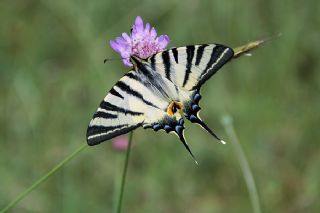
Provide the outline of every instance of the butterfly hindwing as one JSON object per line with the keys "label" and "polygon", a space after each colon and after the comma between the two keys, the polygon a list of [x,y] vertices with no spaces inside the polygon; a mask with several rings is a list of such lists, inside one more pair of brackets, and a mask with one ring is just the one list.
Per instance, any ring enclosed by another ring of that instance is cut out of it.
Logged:
{"label": "butterfly hindwing", "polygon": [[191,45],[183,47],[169,49],[151,56],[148,60],[149,66],[153,68],[155,72],[158,72],[164,78],[170,81],[179,88],[179,99],[183,104],[183,112],[185,117],[193,123],[197,123],[217,139],[224,143],[201,119],[199,115],[200,110],[199,101],[201,97],[200,92],[201,86],[225,64],[233,57],[234,52],[231,48],[218,44],[204,44],[202,45]]}
{"label": "butterfly hindwing", "polygon": [[158,72],[164,77],[171,81],[181,89],[190,90],[188,91],[199,89],[203,84],[206,81],[214,74],[228,61],[232,58],[234,53],[232,49],[223,45],[217,44],[205,44],[201,45],[192,45],[176,48],[169,49],[156,54],[147,59],[151,67]]}

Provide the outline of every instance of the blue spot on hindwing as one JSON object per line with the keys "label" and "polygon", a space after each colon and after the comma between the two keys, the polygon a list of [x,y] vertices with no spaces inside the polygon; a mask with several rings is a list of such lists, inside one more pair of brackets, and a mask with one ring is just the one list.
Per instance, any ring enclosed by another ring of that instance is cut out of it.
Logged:
{"label": "blue spot on hindwing", "polygon": [[179,121],[179,124],[183,126],[184,125],[184,121],[182,117]]}
{"label": "blue spot on hindwing", "polygon": [[192,109],[194,112],[198,112],[200,109],[200,108],[197,104],[193,104],[195,105],[192,105]]}
{"label": "blue spot on hindwing", "polygon": [[154,126],[152,127],[154,131],[159,131],[157,130],[161,129],[161,125],[159,124],[154,124],[156,125],[152,125]]}
{"label": "blue spot on hindwing", "polygon": [[200,101],[201,97],[202,96],[198,93],[196,93],[193,98],[193,100],[197,103]]}
{"label": "blue spot on hindwing", "polygon": [[189,121],[190,120],[192,122],[197,122],[199,119],[194,115],[190,115]]}
{"label": "blue spot on hindwing", "polygon": [[183,126],[179,125],[178,124],[175,128],[176,133],[178,133],[178,135],[182,134],[183,128],[184,130]]}
{"label": "blue spot on hindwing", "polygon": [[172,131],[172,127],[168,126],[170,125],[166,125],[165,124],[164,129],[167,133],[171,131]]}

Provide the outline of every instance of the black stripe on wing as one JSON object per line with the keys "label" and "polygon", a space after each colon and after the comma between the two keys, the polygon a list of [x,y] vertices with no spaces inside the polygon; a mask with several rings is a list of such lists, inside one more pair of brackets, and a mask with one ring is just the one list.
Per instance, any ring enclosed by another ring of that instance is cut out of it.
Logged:
{"label": "black stripe on wing", "polygon": [[172,51],[175,61],[177,64],[179,63],[178,58],[178,53],[177,48],[174,48],[170,51]]}
{"label": "black stripe on wing", "polygon": [[113,88],[109,91],[109,93],[122,99],[124,99],[124,97]]}
{"label": "black stripe on wing", "polygon": [[118,106],[116,106],[108,102],[104,101],[102,101],[100,105],[100,108],[107,110],[114,111],[126,114],[132,115],[136,116],[134,115],[142,115],[145,113],[140,112],[132,111],[128,109],[123,108]]}
{"label": "black stripe on wing", "polygon": [[151,56],[150,59],[151,68],[154,70],[156,69],[155,64],[156,63],[155,60],[155,54]]}
{"label": "black stripe on wing", "polygon": [[199,46],[197,50],[195,65],[198,66],[200,64],[203,54],[205,47],[209,46],[206,44],[203,45]]}
{"label": "black stripe on wing", "polygon": [[106,112],[101,111],[97,111],[93,116],[93,118],[102,118],[109,119],[113,119],[117,118],[117,115]]}
{"label": "black stripe on wing", "polygon": [[187,59],[186,69],[183,83],[183,88],[186,85],[189,79],[189,76],[191,72],[192,64],[193,56],[194,58],[195,47],[194,45],[190,45],[186,47]]}
{"label": "black stripe on wing", "polygon": [[137,91],[136,91],[133,89],[128,85],[125,82],[119,81],[116,84],[116,86],[124,92],[125,92],[129,95],[131,95],[139,99],[145,103],[146,104],[155,108],[159,109],[159,107],[148,101],[144,99],[143,95]]}
{"label": "black stripe on wing", "polygon": [[168,51],[163,51],[162,54],[162,58],[165,70],[165,74],[166,78],[170,80],[171,81],[170,73],[171,65],[169,53]]}
{"label": "black stripe on wing", "polygon": [[142,83],[141,80],[138,75],[134,74],[134,72],[129,72],[124,76],[130,77],[128,78],[133,79],[140,82],[141,83]]}

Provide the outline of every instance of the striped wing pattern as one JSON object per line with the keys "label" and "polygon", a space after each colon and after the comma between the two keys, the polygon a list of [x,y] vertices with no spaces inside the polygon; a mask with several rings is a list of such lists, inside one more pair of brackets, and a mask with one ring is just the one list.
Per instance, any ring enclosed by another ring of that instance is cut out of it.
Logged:
{"label": "striped wing pattern", "polygon": [[197,123],[217,139],[223,142],[201,119],[199,116],[200,109],[199,102],[201,98],[200,91],[201,86],[225,64],[233,57],[234,53],[233,49],[220,44],[205,44],[201,45],[191,45],[183,47],[169,49],[151,56],[148,60],[150,66],[164,78],[169,80],[179,88],[179,99],[183,104],[183,112],[185,117],[193,123]]}
{"label": "striped wing pattern", "polygon": [[130,108],[129,110],[128,104],[134,97],[127,95],[125,89],[127,84],[126,81],[126,76],[125,76],[115,85],[114,85],[102,102],[101,102],[90,123],[87,130],[87,141],[89,145],[95,145],[119,135],[124,134],[140,126],[144,119],[144,113],[140,110],[136,108]]}
{"label": "striped wing pattern", "polygon": [[87,141],[89,145],[95,145],[112,138],[126,133],[143,125],[146,128],[154,126],[164,127],[165,123],[179,123],[177,117],[169,117],[166,112],[169,104],[168,98],[157,89],[154,85],[157,85],[156,82],[152,83],[145,75],[146,74],[139,71],[130,71],[115,84],[101,103],[93,117],[88,127],[87,134]]}
{"label": "striped wing pattern", "polygon": [[134,69],[123,76],[113,87],[101,103],[89,124],[87,132],[87,141],[89,145],[95,145],[112,138],[126,133],[139,127],[150,128],[156,131],[163,130],[177,134],[180,139],[192,156],[193,156],[183,136],[184,126],[184,122],[180,112],[169,116],[167,112],[169,106],[172,101],[183,103],[183,111],[186,118],[192,122],[199,124],[213,135],[217,137],[202,121],[199,117],[200,108],[198,104],[200,99],[200,87],[229,60],[233,57],[233,50],[225,46],[217,44],[205,44],[203,45],[193,45],[166,50],[156,54],[145,60],[134,57],[130,57],[134,64]]}
{"label": "striped wing pattern", "polygon": [[149,58],[148,61],[151,67],[158,72],[163,76],[171,81],[180,88],[187,90],[192,90],[199,89],[203,83],[207,80],[214,74],[228,61],[232,58],[234,53],[232,49],[223,45],[217,44],[205,44],[201,45],[191,45],[183,47],[169,49],[154,55]]}

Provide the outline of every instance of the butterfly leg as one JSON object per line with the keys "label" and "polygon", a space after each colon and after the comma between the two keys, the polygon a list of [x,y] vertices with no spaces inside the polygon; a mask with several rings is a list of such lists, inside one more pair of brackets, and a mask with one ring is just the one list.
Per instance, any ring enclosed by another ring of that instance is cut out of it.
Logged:
{"label": "butterfly leg", "polygon": [[187,104],[186,105],[184,110],[185,116],[185,117],[193,123],[197,123],[198,124],[204,129],[208,132],[215,138],[221,142],[223,144],[225,144],[225,141],[221,140],[207,125],[203,122],[199,116],[200,109],[201,109],[199,105],[198,104],[201,98],[201,96],[199,93],[199,91],[198,91],[194,93],[194,94],[191,101]]}

